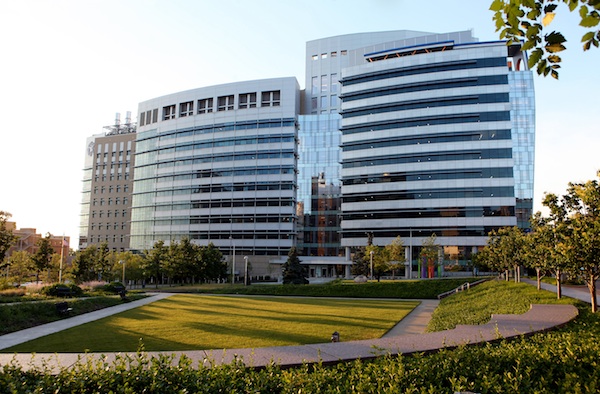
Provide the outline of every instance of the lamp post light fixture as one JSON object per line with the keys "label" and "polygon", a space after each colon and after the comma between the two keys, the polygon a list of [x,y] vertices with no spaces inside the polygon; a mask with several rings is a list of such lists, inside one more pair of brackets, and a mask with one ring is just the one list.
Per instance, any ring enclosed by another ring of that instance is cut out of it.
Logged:
{"label": "lamp post light fixture", "polygon": [[374,251],[370,251],[370,279],[373,280],[373,259]]}
{"label": "lamp post light fixture", "polygon": [[244,278],[244,285],[247,286],[248,284],[248,256],[244,256],[245,267],[244,270],[245,271]]}

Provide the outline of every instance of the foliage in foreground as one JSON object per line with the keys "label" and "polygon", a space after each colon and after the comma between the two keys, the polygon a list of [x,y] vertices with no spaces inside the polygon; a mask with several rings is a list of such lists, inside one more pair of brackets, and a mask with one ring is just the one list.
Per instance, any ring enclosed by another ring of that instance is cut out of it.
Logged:
{"label": "foliage in foreground", "polygon": [[459,391],[506,393],[525,392],[548,393],[591,393],[600,391],[600,367],[598,359],[600,352],[600,318],[586,307],[575,321],[558,331],[534,335],[530,337],[473,347],[463,347],[428,355],[419,354],[412,356],[388,356],[369,361],[362,360],[338,364],[334,366],[308,365],[292,369],[283,369],[273,364],[259,370],[245,368],[241,361],[223,366],[206,367],[196,365],[186,357],[177,359],[172,355],[163,355],[153,358],[143,352],[131,357],[119,355],[115,362],[102,361],[84,363],[64,369],[54,376],[47,366],[25,372],[15,364],[3,366],[0,370],[0,391],[7,393],[51,392],[124,393],[205,392],[252,393],[400,393],[451,393]]}
{"label": "foliage in foreground", "polygon": [[[474,282],[482,278],[470,278],[403,281],[375,282],[361,283],[333,282],[329,284],[300,286],[296,285],[265,285],[235,286],[225,285],[221,287],[199,287],[191,289],[187,288],[182,289],[183,292],[193,292],[217,294],[271,295],[282,296],[342,297],[369,298],[431,299],[436,299],[439,294],[452,290],[468,282]],[[166,289],[170,292],[178,292],[177,287]]]}

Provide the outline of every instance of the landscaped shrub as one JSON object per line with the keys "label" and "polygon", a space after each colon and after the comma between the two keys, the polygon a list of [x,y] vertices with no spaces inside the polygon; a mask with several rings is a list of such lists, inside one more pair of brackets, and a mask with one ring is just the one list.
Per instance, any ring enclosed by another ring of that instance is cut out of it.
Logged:
{"label": "landscaped shrub", "polygon": [[25,295],[26,293],[26,289],[24,288],[13,288],[15,287],[7,289],[1,290],[0,291],[0,297],[21,297]]}
{"label": "landscaped shrub", "polygon": [[83,290],[78,286],[74,284],[54,284],[56,285],[47,286],[42,289],[42,294],[49,296],[57,297],[64,296],[67,294],[70,296],[80,296],[83,294]]}
{"label": "landscaped shrub", "polygon": [[120,282],[112,282],[110,283],[105,285],[103,289],[104,291],[117,294],[125,289],[125,286]]}

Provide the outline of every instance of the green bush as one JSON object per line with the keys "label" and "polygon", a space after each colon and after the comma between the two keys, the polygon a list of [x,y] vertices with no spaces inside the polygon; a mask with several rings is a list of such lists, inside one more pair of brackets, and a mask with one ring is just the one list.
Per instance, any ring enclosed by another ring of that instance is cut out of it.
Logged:
{"label": "green bush", "polygon": [[44,295],[55,297],[61,296],[65,294],[64,292],[69,291],[71,296],[80,296],[83,294],[83,290],[78,286],[74,284],[54,284],[56,285],[47,286],[43,287],[41,291]]}
{"label": "green bush", "polygon": [[[326,284],[298,286],[280,285],[223,286],[206,288],[199,287],[192,290],[201,293],[224,294],[265,295],[294,296],[337,297],[378,298],[423,299],[436,299],[439,294],[453,289],[467,282],[474,282],[482,278],[465,278],[453,279],[432,279],[372,282],[358,284],[353,282],[343,281],[337,281]],[[169,291],[177,291],[177,288],[169,288]],[[190,292],[186,288],[184,292]]]}
{"label": "green bush", "polygon": [[125,286],[120,282],[117,281],[106,284],[102,289],[106,292],[112,293],[116,294],[125,289]]}

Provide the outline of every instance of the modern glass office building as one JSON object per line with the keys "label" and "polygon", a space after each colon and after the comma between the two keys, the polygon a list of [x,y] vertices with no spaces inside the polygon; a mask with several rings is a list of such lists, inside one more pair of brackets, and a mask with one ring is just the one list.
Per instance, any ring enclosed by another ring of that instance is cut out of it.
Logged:
{"label": "modern glass office building", "polygon": [[[300,93],[296,78],[280,78],[213,86],[177,93],[139,103],[139,126],[138,130],[132,217],[131,248],[139,250],[150,249],[156,240],[163,240],[167,243],[187,238],[198,244],[205,245],[211,242],[225,254],[251,255],[256,263],[261,257],[286,255],[295,242],[296,222],[297,116],[299,112]],[[254,275],[268,274],[255,268]]]}
{"label": "modern glass office building", "polygon": [[209,86],[155,98],[139,103],[131,216],[130,250],[149,250],[158,239],[168,243],[187,238],[198,244],[214,243],[226,255],[250,256],[253,266],[252,276],[269,275],[277,276],[290,248],[296,245],[315,277],[349,275],[349,260],[354,249],[367,244],[367,234],[372,234],[374,244],[384,246],[400,235],[416,259],[421,242],[434,234],[448,259],[465,261],[486,241],[489,230],[516,225],[526,229],[532,209],[535,123],[533,79],[518,45],[507,46],[505,42],[478,42],[470,30],[440,34],[401,30],[384,32],[350,34],[308,41],[305,55],[305,89],[301,91],[295,78],[278,78]]}
{"label": "modern glass office building", "polygon": [[366,233],[373,233],[374,244],[385,245],[400,235],[408,245],[420,246],[425,239],[435,234],[438,244],[443,246],[446,258],[457,261],[467,259],[481,246],[485,245],[489,231],[505,226],[526,225],[532,208],[534,143],[533,87],[531,73],[526,67],[526,55],[516,46],[507,46],[505,42],[478,43],[471,39],[435,35],[376,46],[349,54],[355,63],[344,69],[341,76],[342,124],[342,245],[348,247],[363,246],[366,241]]}

